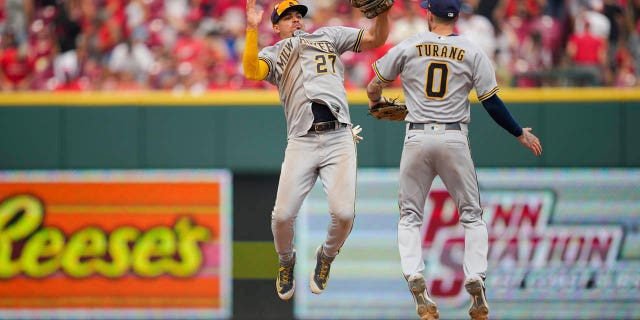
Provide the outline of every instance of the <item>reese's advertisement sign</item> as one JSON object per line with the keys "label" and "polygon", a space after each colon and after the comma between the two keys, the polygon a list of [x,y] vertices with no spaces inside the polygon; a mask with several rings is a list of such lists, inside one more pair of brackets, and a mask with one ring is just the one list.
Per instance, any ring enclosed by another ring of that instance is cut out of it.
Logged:
{"label": "reese's advertisement sign", "polygon": [[46,171],[0,172],[0,318],[8,318],[29,313],[29,318],[51,318],[62,310],[69,316],[90,313],[91,318],[153,318],[159,310],[168,310],[158,315],[162,318],[224,318],[230,314],[230,191],[231,181],[229,172],[213,170],[113,171]]}

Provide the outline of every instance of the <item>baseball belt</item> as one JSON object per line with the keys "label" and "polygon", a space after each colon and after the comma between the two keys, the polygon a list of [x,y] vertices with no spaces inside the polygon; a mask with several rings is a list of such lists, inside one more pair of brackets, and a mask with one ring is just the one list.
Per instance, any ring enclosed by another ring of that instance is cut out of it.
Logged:
{"label": "baseball belt", "polygon": [[308,132],[311,133],[318,133],[318,134],[336,130],[340,128],[345,128],[349,125],[342,123],[341,123],[337,120],[332,120],[334,121],[330,121],[313,123],[311,128],[310,128]]}
{"label": "baseball belt", "polygon": [[423,130],[428,127],[434,125],[441,125],[445,126],[445,130],[461,130],[461,128],[460,123],[447,123],[443,124],[433,123],[410,123],[409,126],[409,130]]}

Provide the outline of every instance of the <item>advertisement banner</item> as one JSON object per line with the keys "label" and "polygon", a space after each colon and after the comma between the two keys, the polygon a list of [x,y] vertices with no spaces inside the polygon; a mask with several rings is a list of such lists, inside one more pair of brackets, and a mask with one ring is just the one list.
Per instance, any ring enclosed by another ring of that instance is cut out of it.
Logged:
{"label": "advertisement banner", "polygon": [[231,230],[230,226],[231,202],[231,176],[229,172],[218,170],[87,170],[83,171],[0,171],[0,318],[60,319],[224,319],[231,314]]}
{"label": "advertisement banner", "polygon": [[[490,248],[486,286],[493,319],[640,319],[640,170],[604,169],[477,169],[484,219],[488,225]],[[330,279],[326,292],[319,296],[311,294],[308,290],[296,290],[295,314],[298,319],[408,319],[416,317],[414,304],[401,271],[397,244],[398,202],[397,198],[398,170],[365,170],[359,170],[355,223],[351,234],[332,266]],[[468,319],[467,310],[471,300],[463,287],[464,278],[462,259],[464,251],[464,232],[458,221],[457,207],[441,181],[437,178],[425,205],[422,248],[429,293],[439,305],[441,319]],[[315,265],[314,251],[324,240],[329,217],[325,196],[319,183],[310,194],[299,216],[296,243],[299,262],[295,270],[297,279],[306,279]]]}

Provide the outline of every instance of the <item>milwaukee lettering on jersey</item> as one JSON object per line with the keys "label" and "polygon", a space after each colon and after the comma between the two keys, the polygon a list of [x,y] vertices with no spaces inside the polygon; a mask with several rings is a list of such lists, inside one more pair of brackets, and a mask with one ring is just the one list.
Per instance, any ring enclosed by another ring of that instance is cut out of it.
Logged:
{"label": "milwaukee lettering on jersey", "polygon": [[[553,277],[573,267],[590,268],[614,265],[619,251],[623,233],[620,226],[604,226],[554,225],[550,223],[556,198],[552,191],[537,190],[533,191],[482,191],[483,218],[488,225],[490,247],[488,257],[490,269],[511,268],[516,267],[523,270],[519,276],[512,279],[491,279],[490,273],[488,281],[502,282],[500,287],[518,289],[524,284],[529,288],[540,286],[549,287],[549,281],[555,281],[559,287],[573,286],[577,289],[586,287],[590,281],[589,276],[571,280],[572,274],[565,277]],[[454,202],[446,190],[433,190],[429,196],[422,244],[427,265],[439,271],[431,276],[430,293],[437,297],[452,298],[444,303],[457,304],[465,302],[467,297],[463,287],[464,277],[462,270],[462,260],[465,246],[463,229],[458,223],[458,213]],[[549,270],[558,270],[551,274]]]}
{"label": "milwaukee lettering on jersey", "polygon": [[289,38],[286,42],[279,54],[276,65],[278,71],[276,75],[277,77],[277,82],[280,82],[281,78],[285,74],[285,70],[290,59],[294,48],[293,39],[295,38]]}
{"label": "milwaukee lettering on jersey", "polygon": [[300,43],[308,46],[313,47],[323,52],[336,53],[337,51],[333,44],[327,41],[312,41],[304,38],[300,38]]}

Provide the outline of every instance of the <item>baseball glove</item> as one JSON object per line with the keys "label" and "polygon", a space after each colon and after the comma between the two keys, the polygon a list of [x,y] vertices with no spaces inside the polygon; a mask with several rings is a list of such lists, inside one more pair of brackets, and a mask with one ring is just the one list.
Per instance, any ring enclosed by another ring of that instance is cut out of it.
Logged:
{"label": "baseball glove", "polygon": [[366,18],[370,19],[374,18],[380,14],[390,9],[394,3],[395,0],[351,0],[351,6],[360,10],[364,14]]}
{"label": "baseball glove", "polygon": [[368,113],[378,119],[382,119],[396,121],[403,121],[408,113],[407,107],[404,102],[397,101],[397,99],[392,99],[388,100],[384,97],[380,102],[373,106],[369,107]]}

